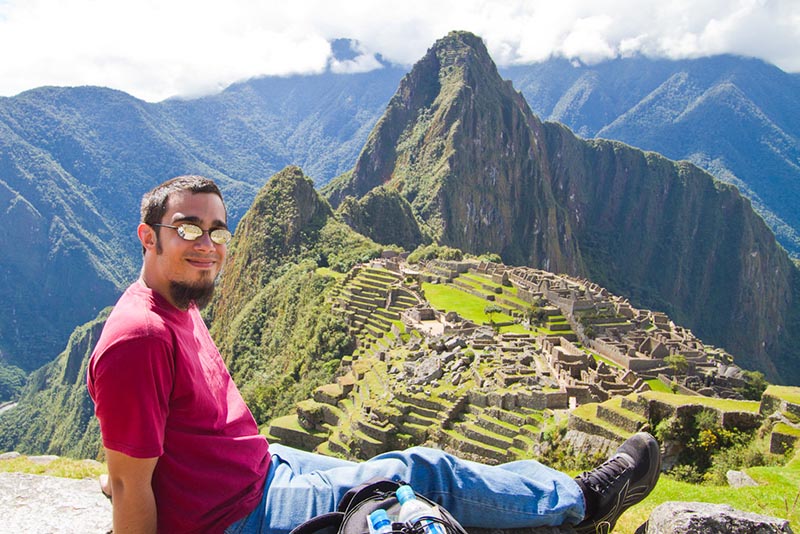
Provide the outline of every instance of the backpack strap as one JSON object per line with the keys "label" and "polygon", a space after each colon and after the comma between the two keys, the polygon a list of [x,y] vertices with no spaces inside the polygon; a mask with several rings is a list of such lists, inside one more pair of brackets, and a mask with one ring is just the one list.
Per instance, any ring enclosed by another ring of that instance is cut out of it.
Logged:
{"label": "backpack strap", "polygon": [[341,512],[345,512],[349,509],[356,506],[361,502],[376,495],[385,494],[389,495],[394,494],[399,487],[405,482],[382,478],[376,478],[368,481],[347,491],[340,501],[337,508]]}
{"label": "backpack strap", "polygon": [[345,513],[338,511],[322,514],[314,517],[295,527],[289,534],[336,534],[343,522]]}
{"label": "backpack strap", "polygon": [[336,534],[342,526],[347,512],[360,503],[377,495],[392,495],[401,484],[390,479],[378,478],[366,482],[347,491],[338,504],[337,511],[318,515],[295,527],[289,534]]}

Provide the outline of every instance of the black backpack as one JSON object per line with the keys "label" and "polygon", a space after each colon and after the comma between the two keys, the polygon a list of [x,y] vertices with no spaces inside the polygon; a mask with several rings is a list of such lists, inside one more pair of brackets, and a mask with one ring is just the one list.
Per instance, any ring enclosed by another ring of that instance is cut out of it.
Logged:
{"label": "black backpack", "polygon": [[[370,513],[379,509],[385,509],[391,518],[396,517],[400,509],[400,505],[395,495],[397,489],[405,483],[386,479],[378,479],[350,489],[341,499],[336,512],[319,515],[305,522],[292,530],[290,534],[369,534],[368,522]],[[433,517],[426,519],[440,524],[447,534],[468,534],[465,530],[445,509],[419,494],[415,493],[417,498],[430,506],[435,507],[442,517],[441,519]],[[424,527],[419,520],[416,524],[392,523],[392,532],[399,534],[424,534]]]}

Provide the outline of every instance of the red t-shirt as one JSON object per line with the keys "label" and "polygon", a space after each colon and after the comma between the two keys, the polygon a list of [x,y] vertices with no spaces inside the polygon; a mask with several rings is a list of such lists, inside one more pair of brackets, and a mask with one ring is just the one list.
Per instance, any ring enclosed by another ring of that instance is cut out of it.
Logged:
{"label": "red t-shirt", "polygon": [[229,374],[196,307],[192,305],[188,311],[179,310],[158,294],[137,282],[130,286],[119,300],[107,321],[90,361],[87,380],[105,447],[138,458],[159,457],[152,480],[157,507],[159,532],[171,533],[198,532],[220,532],[255,509],[262,495],[270,458],[266,439],[259,434],[256,423]]}

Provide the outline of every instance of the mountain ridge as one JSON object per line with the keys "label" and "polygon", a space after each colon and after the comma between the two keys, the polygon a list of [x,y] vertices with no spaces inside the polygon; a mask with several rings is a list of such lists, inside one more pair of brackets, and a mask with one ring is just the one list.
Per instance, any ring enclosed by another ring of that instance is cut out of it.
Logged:
{"label": "mountain ridge", "polygon": [[[764,371],[772,379],[799,379],[790,362],[797,357],[796,334],[782,332],[799,304],[793,299],[796,268],[739,192],[688,162],[674,162],[614,141],[582,140],[558,124],[538,121],[521,95],[501,79],[482,42],[473,35],[455,31],[436,43],[401,83],[383,118],[377,123],[352,172],[325,190],[334,206],[348,195],[358,198],[376,186],[398,190],[439,242],[475,254],[495,251],[509,264],[525,265],[592,278],[643,305],[669,311],[702,336],[740,356],[741,362]],[[772,357],[781,359],[780,371]],[[414,98],[418,86],[423,97]],[[428,93],[438,87],[438,96]]]}
{"label": "mountain ridge", "polygon": [[[164,179],[189,172],[207,175],[222,184],[234,226],[265,179],[289,163],[300,163],[320,185],[354,165],[369,131],[396,90],[404,71],[392,66],[369,73],[257,79],[235,84],[216,96],[148,104],[116,90],[95,87],[41,88],[0,99],[0,187],[9,235],[25,234],[28,242],[8,242],[0,273],[10,294],[0,297],[0,362],[17,364],[29,371],[49,359],[63,347],[73,326],[94,316],[104,306],[112,304],[121,290],[136,274],[140,252],[133,239],[139,198],[148,189]],[[598,65],[576,67],[556,59],[540,65],[502,69],[504,77],[512,78],[533,110],[547,122],[553,118],[553,104],[562,100],[560,117],[582,136],[594,133],[580,128],[607,125],[678,71],[687,71],[687,79],[701,88],[712,78],[732,79],[767,118],[785,133],[781,145],[791,151],[772,156],[728,118],[720,130],[704,130],[710,111],[693,118],[683,136],[678,128],[647,124],[636,135],[657,129],[662,147],[646,147],[632,139],[626,141],[644,148],[656,148],[677,159],[687,158],[735,184],[749,196],[789,250],[800,250],[792,245],[795,230],[770,203],[775,199],[791,207],[798,199],[789,187],[768,194],[760,189],[774,177],[796,182],[800,171],[787,167],[782,154],[792,154],[799,134],[797,115],[800,77],[746,58],[719,57],[675,62],[631,58]],[[723,146],[710,148],[689,143],[714,138],[727,139],[730,133],[743,140],[730,157]],[[687,150],[670,154],[670,136],[677,138]],[[582,98],[564,98],[578,75],[586,78],[572,90]],[[750,180],[762,181],[752,187],[747,185]]]}

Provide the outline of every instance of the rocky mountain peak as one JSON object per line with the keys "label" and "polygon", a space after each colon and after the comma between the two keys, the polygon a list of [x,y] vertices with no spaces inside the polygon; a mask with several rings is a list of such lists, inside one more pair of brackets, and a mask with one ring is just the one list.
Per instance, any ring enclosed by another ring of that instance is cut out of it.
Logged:
{"label": "rocky mountain peak", "polygon": [[315,242],[319,232],[332,214],[330,206],[318,194],[311,179],[305,176],[299,167],[289,166],[271,177],[258,193],[250,209],[241,220],[229,249],[229,255],[211,312],[217,322],[230,321],[238,311],[236,307],[250,298],[272,278],[281,265],[288,261],[296,261],[309,244]]}

